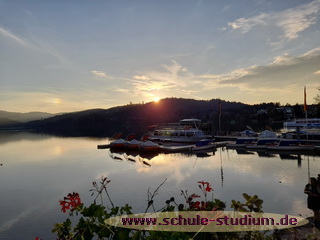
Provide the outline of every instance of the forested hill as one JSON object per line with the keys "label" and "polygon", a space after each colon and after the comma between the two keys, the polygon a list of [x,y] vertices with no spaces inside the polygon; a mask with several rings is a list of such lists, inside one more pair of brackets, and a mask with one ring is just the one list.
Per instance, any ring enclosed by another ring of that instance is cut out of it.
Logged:
{"label": "forested hill", "polygon": [[256,107],[237,102],[229,102],[217,99],[207,100],[209,101],[189,99],[168,98],[163,99],[158,102],[152,102],[144,104],[131,104],[123,106],[114,107],[109,109],[94,109],[78,112],[68,113],[59,115],[46,119],[29,122],[27,127],[38,129],[39,131],[50,132],[63,135],[82,136],[86,135],[93,136],[109,136],[118,131],[126,133],[135,132],[142,133],[147,131],[147,126],[157,124],[173,122],[177,122],[182,119],[187,118],[199,118],[205,123],[209,123],[217,129],[220,108],[222,113],[221,118],[223,122],[223,127],[229,130],[237,130],[245,127],[249,124],[253,114],[261,108],[274,104],[263,104]]}
{"label": "forested hill", "polygon": [[48,118],[54,116],[54,114],[47,113],[41,112],[34,112],[24,113],[12,112],[4,111],[0,110],[0,127],[11,126],[16,126],[20,124],[20,125],[27,122],[40,119]]}
{"label": "forested hill", "polygon": [[[50,114],[42,113],[30,114],[12,113],[0,111],[0,129],[16,128],[21,129],[31,129],[42,132],[46,132],[58,135],[67,136],[110,136],[114,133],[120,131],[125,133],[135,132],[139,134],[143,134],[148,130],[148,126],[153,125],[176,122],[182,119],[189,118],[199,118],[206,125],[208,130],[218,131],[219,127],[219,118],[221,125],[221,131],[243,131],[248,125],[257,131],[264,129],[268,125],[278,125],[270,127],[282,128],[282,122],[288,118],[281,109],[285,109],[278,103],[263,103],[255,105],[249,105],[237,102],[230,102],[217,99],[207,100],[200,100],[176,98],[167,98],[159,101],[142,104],[131,104],[105,109],[92,109],[84,111],[60,114],[50,117]],[[298,117],[302,112],[302,107],[298,104],[293,107],[295,116]],[[31,115],[36,120],[25,123]],[[316,117],[320,116],[319,112]]]}

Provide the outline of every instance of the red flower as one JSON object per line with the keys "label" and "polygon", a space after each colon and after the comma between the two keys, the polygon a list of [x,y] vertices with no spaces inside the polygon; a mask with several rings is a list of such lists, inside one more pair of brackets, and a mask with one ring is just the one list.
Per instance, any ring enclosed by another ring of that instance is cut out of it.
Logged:
{"label": "red flower", "polygon": [[202,184],[202,186],[203,186],[209,182],[202,181],[198,181],[198,183]]}
{"label": "red flower", "polygon": [[192,207],[195,209],[200,209],[200,202],[198,201],[194,203]]}
{"label": "red flower", "polygon": [[205,191],[210,192],[214,190],[212,189],[210,184],[208,182],[207,185],[205,189]]}
{"label": "red flower", "polygon": [[206,190],[204,191],[209,192],[213,191],[213,190],[209,182],[201,181],[200,181],[197,183],[202,184],[202,185],[203,186],[199,185],[200,188]]}
{"label": "red flower", "polygon": [[201,210],[205,210],[208,204],[206,203],[208,202],[201,201]]}
{"label": "red flower", "polygon": [[80,197],[78,193],[73,192],[73,194],[69,193],[66,198],[65,196],[64,199],[59,201],[62,208],[61,207],[61,211],[65,213],[66,211],[70,209],[72,211],[76,209],[76,208],[82,204],[81,201]]}
{"label": "red flower", "polygon": [[201,210],[205,210],[208,204],[206,203],[208,202],[200,201],[202,202],[198,201],[196,202],[192,202],[190,207],[193,209]]}

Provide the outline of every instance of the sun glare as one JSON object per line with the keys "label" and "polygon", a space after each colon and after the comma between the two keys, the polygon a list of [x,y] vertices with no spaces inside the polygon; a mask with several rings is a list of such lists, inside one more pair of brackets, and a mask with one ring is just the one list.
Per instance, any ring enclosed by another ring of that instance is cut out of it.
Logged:
{"label": "sun glare", "polygon": [[156,102],[157,102],[161,99],[158,97],[156,97],[153,99],[155,103]]}

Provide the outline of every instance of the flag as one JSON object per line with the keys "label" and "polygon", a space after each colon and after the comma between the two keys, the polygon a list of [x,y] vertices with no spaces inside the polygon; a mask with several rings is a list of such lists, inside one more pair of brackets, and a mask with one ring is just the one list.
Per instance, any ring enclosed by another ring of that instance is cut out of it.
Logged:
{"label": "flag", "polygon": [[306,95],[306,85],[304,88],[304,111],[307,112],[307,108]]}

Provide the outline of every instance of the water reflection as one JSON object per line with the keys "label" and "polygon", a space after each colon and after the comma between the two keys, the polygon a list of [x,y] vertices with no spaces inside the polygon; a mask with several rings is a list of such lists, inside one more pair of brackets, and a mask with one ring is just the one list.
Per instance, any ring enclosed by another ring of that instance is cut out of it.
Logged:
{"label": "water reflection", "polygon": [[242,193],[246,192],[250,195],[256,194],[264,200],[264,211],[269,212],[306,216],[312,214],[306,207],[306,198],[302,191],[310,176],[316,176],[320,171],[320,157],[314,154],[293,153],[287,154],[272,152],[258,152],[250,151],[242,152],[220,148],[215,151],[198,153],[150,154],[144,154],[137,152],[112,152],[107,149],[97,149],[97,144],[106,144],[109,139],[64,138],[20,132],[21,133],[0,133],[0,153],[2,166],[0,166],[0,190],[1,194],[0,203],[0,239],[33,239],[37,236],[47,239],[54,239],[51,230],[55,222],[60,222],[68,217],[60,212],[58,201],[70,192],[79,192],[85,203],[90,203],[92,199],[89,192],[92,181],[99,179],[103,176],[108,176],[111,181],[108,188],[114,202],[122,206],[127,203],[132,205],[135,212],[145,211],[148,188],[156,188],[164,179],[168,179],[155,199],[155,204],[160,209],[167,199],[174,196],[178,202],[184,203],[184,199],[180,194],[180,190],[187,190],[191,193],[200,193],[197,182],[202,180],[210,182],[214,190],[214,197],[225,201],[229,210],[231,199],[242,201]]}

